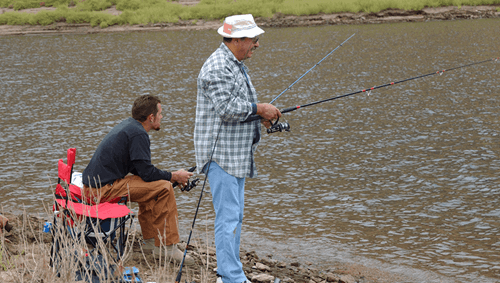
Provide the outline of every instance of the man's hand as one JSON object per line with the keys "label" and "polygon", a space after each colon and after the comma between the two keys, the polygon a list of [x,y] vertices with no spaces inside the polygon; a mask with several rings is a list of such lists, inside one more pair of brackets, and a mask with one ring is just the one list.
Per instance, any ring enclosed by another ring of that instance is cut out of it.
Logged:
{"label": "man's hand", "polygon": [[186,171],[187,170],[182,169],[174,172],[172,172],[172,176],[170,182],[173,183],[177,182],[181,187],[182,188],[187,185],[187,183],[189,179],[194,173]]}
{"label": "man's hand", "polygon": [[268,130],[271,126],[271,122],[269,120],[261,119],[261,122]]}
{"label": "man's hand", "polygon": [[256,114],[267,120],[273,120],[278,119],[282,115],[280,111],[274,105],[266,103],[260,103],[258,104],[257,105],[257,112]]}

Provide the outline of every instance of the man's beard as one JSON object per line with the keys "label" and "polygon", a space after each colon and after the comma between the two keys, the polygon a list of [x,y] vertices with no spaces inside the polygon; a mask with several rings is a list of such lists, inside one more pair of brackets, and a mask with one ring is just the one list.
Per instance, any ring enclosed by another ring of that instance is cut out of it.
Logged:
{"label": "man's beard", "polygon": [[257,48],[255,47],[253,47],[249,49],[245,55],[245,58],[242,60],[251,59],[248,55],[251,51],[253,53]]}

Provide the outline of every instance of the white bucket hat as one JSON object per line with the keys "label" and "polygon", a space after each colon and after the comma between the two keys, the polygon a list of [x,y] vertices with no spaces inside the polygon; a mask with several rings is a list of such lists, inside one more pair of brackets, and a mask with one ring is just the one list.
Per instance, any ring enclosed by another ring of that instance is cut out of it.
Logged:
{"label": "white bucket hat", "polygon": [[257,26],[252,15],[250,14],[245,15],[238,15],[226,17],[224,22],[222,26],[218,29],[218,33],[224,37],[231,38],[241,38],[245,37],[249,38],[253,38],[265,32]]}

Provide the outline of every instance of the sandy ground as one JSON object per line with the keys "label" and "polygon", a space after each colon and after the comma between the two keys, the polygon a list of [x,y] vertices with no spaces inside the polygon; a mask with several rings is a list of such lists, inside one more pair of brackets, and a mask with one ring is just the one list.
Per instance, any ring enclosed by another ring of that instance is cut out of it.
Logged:
{"label": "sandy ground", "polygon": [[[500,12],[495,11],[499,5],[493,5],[489,6],[474,6],[427,8],[419,11],[387,10],[377,13],[350,13],[322,14],[307,16],[293,16],[277,14],[270,18],[256,18],[257,25],[264,27],[286,27],[332,25],[359,24],[369,24],[403,22],[417,22],[441,20],[475,19],[486,18],[500,18]],[[220,21],[209,21],[199,20],[197,21],[180,21],[177,23],[161,23],[142,25],[112,26],[106,28],[92,27],[88,24],[79,24],[57,23],[46,26],[32,26],[26,25],[20,26],[0,25],[0,35],[19,35],[42,34],[63,34],[74,33],[81,34],[127,32],[158,31],[173,30],[190,30],[215,29],[220,26]],[[43,10],[53,10],[56,8],[48,7],[40,7],[42,8],[20,10],[19,13],[36,13]],[[178,0],[181,5],[196,5],[199,1]],[[105,11],[113,15],[118,15],[122,12],[117,10],[114,6]],[[5,8],[0,8],[0,14],[7,12],[13,12],[13,9]]]}

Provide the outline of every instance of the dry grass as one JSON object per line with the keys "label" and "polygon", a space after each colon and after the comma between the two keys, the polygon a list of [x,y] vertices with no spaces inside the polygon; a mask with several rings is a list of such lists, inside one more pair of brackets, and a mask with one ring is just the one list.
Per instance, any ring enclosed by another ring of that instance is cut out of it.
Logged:
{"label": "dry grass", "polygon": [[[157,259],[142,250],[142,246],[138,243],[142,241],[141,233],[137,231],[135,223],[131,228],[127,225],[128,238],[125,244],[125,249],[121,260],[116,261],[116,253],[111,246],[110,242],[105,243],[102,239],[98,238],[97,248],[88,245],[83,236],[72,237],[62,224],[61,219],[57,219],[52,231],[53,235],[43,232],[43,220],[37,217],[32,217],[25,214],[9,222],[15,226],[10,233],[0,234],[0,282],[6,283],[31,282],[35,283],[48,282],[86,282],[84,281],[77,281],[78,275],[91,275],[99,279],[99,282],[118,282],[126,267],[138,267],[140,276],[144,282],[175,282],[179,269],[179,265],[168,261],[164,254]],[[212,270],[214,266],[213,252],[209,246],[201,244],[199,240],[194,240],[194,244],[189,247],[188,252],[197,262],[196,268],[187,267],[183,268],[182,280],[193,281],[202,283],[215,281]],[[59,244],[60,248],[58,253],[54,253],[52,239],[53,237],[60,240]],[[84,231],[83,221],[72,226],[74,231]],[[48,220],[53,218],[53,213],[47,209]],[[182,250],[186,245],[179,244]]]}

